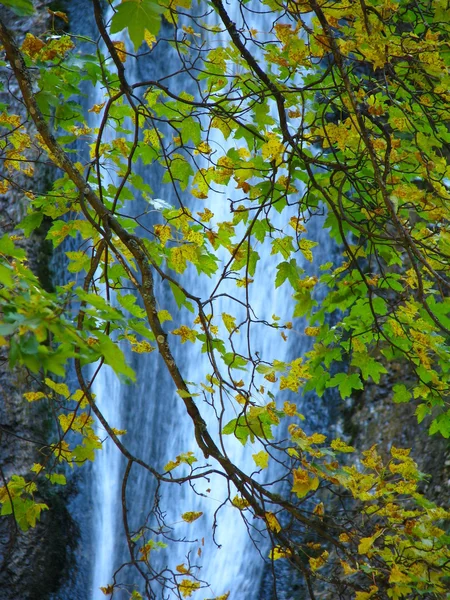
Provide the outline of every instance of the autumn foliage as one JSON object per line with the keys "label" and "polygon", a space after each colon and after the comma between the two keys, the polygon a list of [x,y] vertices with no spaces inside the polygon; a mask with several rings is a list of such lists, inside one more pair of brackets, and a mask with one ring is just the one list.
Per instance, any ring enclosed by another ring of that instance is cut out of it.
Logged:
{"label": "autumn foliage", "polygon": [[[450,306],[449,147],[450,30],[447,0],[328,0],[237,2],[237,13],[221,0],[129,0],[111,3],[111,12],[104,16],[98,0],[92,0],[95,39],[71,34],[66,13],[50,10],[49,32],[40,36],[31,31],[18,40],[0,23],[6,104],[0,106],[1,194],[18,190],[27,200],[27,212],[17,231],[0,239],[0,342],[12,368],[21,364],[41,382],[24,399],[51,405],[57,432],[27,476],[13,475],[0,489],[1,513],[26,531],[48,506],[36,500],[41,480],[64,486],[64,465],[81,466],[103,448],[94,423],[99,421],[127,460],[163,485],[186,485],[216,469],[229,481],[229,496],[225,499],[248,524],[255,518],[272,545],[267,561],[286,560],[298,571],[312,600],[319,589],[332,590],[335,598],[445,598],[450,575],[450,553],[445,524],[450,512],[428,501],[420,489],[424,477],[407,449],[392,445],[389,456],[381,456],[375,446],[358,455],[346,440],[310,430],[301,411],[301,393],[320,395],[333,388],[344,401],[366,386],[379,384],[392,363],[400,364],[405,377],[392,386],[393,403],[415,403],[417,419],[433,435],[450,436]],[[122,348],[141,354],[160,353],[195,434],[198,447],[172,458],[159,471],[128,450],[124,433],[106,421],[92,393],[88,365],[109,365],[125,385],[136,377]],[[189,565],[170,566],[162,578],[154,574],[149,556],[162,540],[150,539],[144,525],[139,535],[127,529],[131,562],[154,595],[159,584],[179,597],[195,597],[206,584]],[[44,222],[50,222],[47,236],[59,252],[69,238],[77,241],[77,249],[66,250],[68,281],[50,293],[30,270],[21,242]],[[162,45],[178,57],[171,78],[130,80],[132,62],[147,59]],[[199,381],[187,382],[172,349],[181,344],[197,346],[209,359],[209,369]],[[304,356],[263,356],[254,343],[255,332],[263,327],[279,346],[309,337],[311,348]],[[257,313],[254,291],[265,287],[289,289],[291,306]],[[161,168],[173,202],[158,201],[137,166]],[[247,473],[229,459],[226,446],[232,437],[250,449],[256,471]],[[35,194],[32,176],[42,162],[53,164],[57,175],[48,194]],[[337,250],[321,262],[314,230],[317,221]],[[206,296],[186,287],[185,271],[209,281]],[[79,89],[91,90],[101,87],[104,99],[87,107],[80,104]],[[176,316],[155,292],[156,279],[173,295]],[[31,0],[1,2],[22,16],[32,13]],[[19,86],[23,111],[17,114],[7,106],[13,86]],[[270,254],[274,268],[268,279],[260,267],[261,256]],[[62,380],[74,365],[79,385],[73,390]],[[194,527],[203,513],[189,510],[179,517]],[[195,84],[181,93],[179,82],[188,70]],[[218,193],[229,208],[225,218],[217,218]],[[205,422],[205,406],[213,406],[217,422]],[[137,215],[132,203],[138,195],[147,206]],[[262,478],[276,462],[278,471],[271,482]],[[98,126],[90,126],[89,113],[99,116]],[[230,301],[226,313],[220,303],[224,294]],[[112,594],[115,586],[105,583],[104,594]],[[136,588],[129,597],[143,598]],[[123,42],[125,29],[132,43]]]}

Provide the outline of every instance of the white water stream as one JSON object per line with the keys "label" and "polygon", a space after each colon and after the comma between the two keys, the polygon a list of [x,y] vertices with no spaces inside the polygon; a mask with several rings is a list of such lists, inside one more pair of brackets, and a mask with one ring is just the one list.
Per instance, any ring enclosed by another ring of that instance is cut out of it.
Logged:
{"label": "white water stream", "polygon": [[[264,563],[252,542],[238,510],[228,504],[219,511],[215,539],[220,548],[212,540],[214,514],[229,493],[225,478],[215,477],[208,482],[200,480],[195,489],[205,497],[197,496],[188,485],[164,485],[160,505],[165,514],[165,522],[173,525],[173,538],[191,540],[185,543],[170,543],[168,549],[155,551],[153,564],[161,569],[167,564],[173,570],[185,560],[189,552],[192,563],[203,566],[198,576],[211,585],[195,595],[199,600],[230,592],[230,600],[258,600]],[[155,354],[130,356],[139,383],[129,386],[121,385],[109,367],[104,367],[95,381],[94,389],[99,407],[112,426],[130,432],[122,439],[132,452],[159,470],[180,453],[194,450],[201,464],[203,459],[197,449],[192,425],[160,358]],[[92,584],[90,600],[100,600],[106,598],[99,588],[111,583],[114,571],[128,559],[122,524],[121,484],[124,467],[122,457],[111,441],[107,440],[102,451],[98,453],[94,464],[93,511],[93,535],[95,554],[92,559]],[[258,283],[249,286],[249,301],[258,319],[271,321],[275,313],[282,323],[290,319],[291,291],[288,285],[274,289],[277,259],[270,255],[270,248],[256,247],[261,256],[255,278]],[[309,341],[302,332],[303,326],[297,323],[285,343],[277,331],[258,324],[252,327],[252,350],[265,360],[290,360],[301,355],[308,349]],[[133,466],[127,497],[132,527],[136,528],[144,522],[152,507],[155,483],[143,469]],[[200,345],[187,343],[180,346],[176,337],[168,336],[185,381],[206,383],[205,376],[212,371],[206,356],[200,353]],[[257,446],[245,448],[232,436],[226,436],[225,443],[229,458],[250,475],[256,468],[251,455],[260,450]],[[223,265],[211,279],[198,275],[194,267],[190,267],[183,276],[183,285],[197,296],[207,298],[215,286]],[[227,189],[210,197],[208,204],[214,212],[214,222],[230,221],[230,198],[236,198],[235,182]],[[177,203],[169,186],[161,184],[161,169],[148,167],[140,172],[152,187],[155,195],[177,207]],[[314,254],[321,264],[330,250],[320,219],[313,219],[308,227],[308,238],[320,242]],[[177,316],[169,289],[156,287],[161,308],[169,309],[178,323],[188,322],[185,309]],[[218,425],[212,409],[199,397],[199,409],[210,427],[211,434],[217,439]],[[236,314],[238,305],[224,295],[215,305],[216,323],[220,322],[221,312]],[[153,80],[165,70],[164,57],[154,58],[152,53],[145,68],[151,70]],[[180,515],[187,511],[201,511],[205,514],[193,525],[183,523]],[[139,577],[136,570],[125,570],[117,578],[139,586]],[[203,209],[203,201],[183,199],[194,211]],[[275,226],[286,224],[290,215],[283,214],[283,220],[271,211]],[[223,138],[211,136],[209,142],[212,148],[223,146]],[[133,64],[130,60],[125,69],[130,82],[138,76],[132,72]],[[234,296],[236,287],[224,284],[219,291]],[[229,404],[223,425],[236,416]],[[102,92],[98,89],[98,98],[89,98],[90,105],[103,102]],[[262,541],[261,548],[263,556],[267,557],[267,544]],[[241,334],[242,351],[245,355],[246,336]],[[240,14],[231,17],[239,26]],[[299,398],[292,394],[288,398],[299,403]],[[238,336],[233,336],[234,341],[239,352]],[[235,371],[237,380],[244,374],[240,371]],[[176,326],[167,322],[166,331]],[[119,600],[129,595],[113,595]],[[107,436],[99,429],[101,437]]]}

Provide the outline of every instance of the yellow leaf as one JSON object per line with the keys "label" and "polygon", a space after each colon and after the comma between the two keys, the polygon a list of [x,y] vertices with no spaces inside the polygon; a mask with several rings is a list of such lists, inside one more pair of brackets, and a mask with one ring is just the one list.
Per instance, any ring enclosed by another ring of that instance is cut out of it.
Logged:
{"label": "yellow leaf", "polygon": [[127,430],[121,429],[111,428],[112,432],[117,436],[124,435],[127,433]]}
{"label": "yellow leaf", "polygon": [[[222,319],[225,326],[230,333],[236,330],[236,322],[235,317],[224,312],[223,314],[222,312]],[[239,333],[238,329],[236,332]]]}
{"label": "yellow leaf", "polygon": [[329,551],[324,551],[319,557],[315,558],[310,558],[309,561],[310,566],[312,571],[315,571],[321,568],[325,564],[328,559],[329,555]]}
{"label": "yellow leaf", "polygon": [[154,351],[155,347],[145,340],[141,340],[143,341],[137,341],[131,344],[131,350],[136,353],[150,353]]}
{"label": "yellow leaf", "polygon": [[179,590],[181,594],[184,598],[189,597],[193,594],[192,593],[200,588],[200,583],[195,581],[192,581],[187,579],[183,579],[178,586]]}
{"label": "yellow leaf", "polygon": [[323,502],[320,502],[320,503],[316,505],[313,511],[313,513],[319,516],[320,517],[324,515],[324,506]]}
{"label": "yellow leaf", "polygon": [[191,523],[195,521],[203,515],[203,512],[186,512],[182,514],[182,519],[186,522]]}
{"label": "yellow leaf", "polygon": [[186,240],[189,242],[193,243],[197,246],[201,247],[204,243],[205,239],[201,232],[192,230],[189,230],[188,235],[187,233]]}
{"label": "yellow leaf", "polygon": [[411,449],[406,449],[396,448],[393,444],[390,451],[392,456],[398,460],[405,461],[409,455],[411,451]]}
{"label": "yellow leaf", "polygon": [[180,462],[176,461],[169,461],[164,467],[164,471],[169,472],[174,469],[180,465]]}
{"label": "yellow leaf", "polygon": [[312,478],[305,470],[300,468],[293,471],[293,483],[292,492],[296,493],[299,498],[304,497],[309,491],[313,491],[317,489],[319,485],[319,481],[317,477]]}
{"label": "yellow leaf", "polygon": [[348,576],[353,574],[358,571],[357,570],[353,568],[346,562],[342,560],[340,560],[341,565],[343,569],[345,575]]}
{"label": "yellow leaf", "polygon": [[158,311],[157,315],[161,323],[163,323],[167,321],[171,321],[173,320],[171,315],[167,310],[163,309],[163,310]]}
{"label": "yellow leaf", "polygon": [[34,58],[45,45],[45,43],[40,39],[34,36],[30,33],[27,33],[24,41],[21,47],[22,52],[31,58]]}
{"label": "yellow leaf", "polygon": [[348,445],[339,438],[336,439],[331,441],[331,448],[336,451],[345,453],[354,452],[354,448],[353,447]]}
{"label": "yellow leaf", "polygon": [[400,570],[398,566],[395,563],[392,567],[391,572],[389,579],[389,583],[412,583],[412,582],[411,578]]}
{"label": "yellow leaf", "polygon": [[232,504],[239,509],[242,510],[246,509],[249,505],[249,502],[245,499],[237,495],[232,499]]}
{"label": "yellow leaf", "polygon": [[42,465],[38,463],[34,463],[31,469],[30,470],[38,474],[43,470],[46,468],[42,466]]}
{"label": "yellow leaf", "polygon": [[309,262],[313,262],[313,255],[311,249],[317,245],[317,242],[313,242],[313,241],[305,239],[301,239],[298,243],[298,246],[303,255]]}
{"label": "yellow leaf", "polygon": [[171,248],[170,251],[170,267],[174,269],[177,273],[182,273],[186,270],[187,266],[187,262],[191,262],[193,264],[198,264],[199,260],[197,250],[195,246],[190,244],[185,244],[180,246]]}
{"label": "yellow leaf", "polygon": [[24,398],[29,402],[33,402],[46,397],[44,393],[40,392],[29,392],[23,394]]}
{"label": "yellow leaf", "polygon": [[280,546],[276,546],[270,551],[269,555],[269,558],[273,560],[277,560],[281,558],[285,558],[290,556],[292,553],[290,549],[284,549]]}
{"label": "yellow leaf", "polygon": [[284,413],[289,416],[295,416],[296,412],[297,412],[297,408],[296,404],[292,403],[286,401],[285,403],[284,401],[283,409]]}
{"label": "yellow leaf", "polygon": [[115,47],[119,60],[123,63],[125,63],[127,58],[126,49],[125,43],[122,41],[113,41],[113,46]]}
{"label": "yellow leaf", "polygon": [[198,215],[201,221],[206,222],[210,221],[213,218],[214,214],[207,208],[205,208],[203,212],[197,212]]}
{"label": "yellow leaf", "polygon": [[271,161],[273,160],[277,162],[275,163],[279,166],[282,162],[282,156],[285,150],[283,143],[279,141],[275,133],[269,133],[267,136],[267,143],[263,144],[261,150],[263,159]]}
{"label": "yellow leaf", "polygon": [[259,451],[261,452],[252,455],[254,461],[256,465],[262,469],[264,469],[268,467],[269,455],[268,453],[264,451]]}
{"label": "yellow leaf", "polygon": [[312,435],[307,438],[309,443],[314,444],[319,444],[323,443],[326,439],[326,436],[322,434],[317,433],[313,433]]}
{"label": "yellow leaf", "polygon": [[265,512],[265,518],[270,530],[277,532],[281,531],[281,526],[278,521],[276,517],[273,513],[269,512]]}
{"label": "yellow leaf", "polygon": [[170,226],[166,225],[155,225],[154,228],[155,235],[159,238],[162,245],[165,246],[166,242],[171,238],[171,230]]}
{"label": "yellow leaf", "polygon": [[208,143],[204,141],[202,141],[197,147],[195,151],[194,149],[194,154],[198,155],[199,154],[209,154],[213,151],[212,150]]}
{"label": "yellow leaf", "polygon": [[[72,400],[78,403],[79,402],[81,408],[85,408],[88,404],[88,400],[86,396],[82,390],[78,389],[74,393],[71,398]],[[93,399],[95,399],[96,395],[91,392],[91,395]]]}
{"label": "yellow leaf", "polygon": [[150,32],[146,29],[145,28],[144,39],[149,48],[152,49],[153,46],[156,42],[156,37]]}
{"label": "yellow leaf", "polygon": [[378,587],[374,585],[372,587],[371,585],[369,592],[356,592],[355,599],[356,600],[369,600],[375,596],[375,595],[378,591]]}
{"label": "yellow leaf", "polygon": [[100,589],[104,595],[111,595],[114,591],[114,586],[110,584],[104,587],[100,587]]}
{"label": "yellow leaf", "polygon": [[58,394],[67,398],[68,398],[70,397],[70,393],[68,388],[66,384],[62,383],[56,383],[49,379],[50,378],[45,378],[45,383],[47,386]]}
{"label": "yellow leaf", "polygon": [[58,17],[68,24],[69,22],[69,20],[67,14],[63,12],[59,11],[54,11],[48,8],[47,7],[47,11],[50,15]]}
{"label": "yellow leaf", "polygon": [[176,566],[176,569],[179,573],[184,574],[188,574],[189,572],[189,571],[185,566],[184,564],[180,564]]}
{"label": "yellow leaf", "polygon": [[145,143],[151,145],[153,148],[158,149],[160,148],[160,138],[164,136],[154,128],[151,129],[148,129],[144,130],[143,135],[143,139]]}
{"label": "yellow leaf", "polygon": [[381,531],[370,537],[363,538],[362,537],[358,546],[358,553],[361,554],[367,554],[377,538],[381,535]]}
{"label": "yellow leaf", "polygon": [[172,335],[177,335],[181,337],[181,342],[182,344],[188,341],[195,343],[197,336],[197,332],[194,330],[189,328],[189,327],[183,325],[178,328],[172,331]]}
{"label": "yellow leaf", "polygon": [[320,332],[321,327],[306,327],[304,331],[305,333],[305,335],[312,337],[317,336]]}

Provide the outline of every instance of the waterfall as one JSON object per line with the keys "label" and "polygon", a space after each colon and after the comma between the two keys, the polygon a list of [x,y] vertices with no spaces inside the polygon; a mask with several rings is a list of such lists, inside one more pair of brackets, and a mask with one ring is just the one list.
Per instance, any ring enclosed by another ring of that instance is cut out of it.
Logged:
{"label": "waterfall", "polygon": [[[222,477],[214,477],[208,481],[200,480],[196,487],[197,495],[189,486],[165,485],[161,490],[160,506],[165,512],[165,522],[173,525],[173,538],[191,541],[169,544],[168,548],[156,550],[151,563],[162,570],[168,563],[172,571],[189,556],[194,563],[203,566],[198,577],[211,585],[200,596],[209,598],[230,591],[230,599],[260,600],[267,597],[260,590],[268,544],[254,529],[262,556],[254,545],[238,510],[228,505],[221,508],[213,541],[212,529],[214,514],[228,494],[227,483]],[[195,451],[200,464],[203,459],[196,445],[192,424],[157,352],[147,355],[129,355],[129,360],[136,372],[136,385],[121,385],[109,367],[103,367],[94,384],[98,405],[112,427],[128,430],[123,440],[133,453],[160,471],[168,461],[185,452]],[[92,565],[89,600],[99,600],[105,598],[99,587],[112,583],[115,570],[129,560],[122,525],[121,484],[125,463],[111,440],[106,439],[102,451],[98,452],[90,477],[92,484],[92,544],[92,555],[86,561]],[[273,283],[276,271],[273,256],[257,247],[261,257],[257,269],[258,287],[249,285],[249,301],[259,319],[272,322],[274,314],[283,322],[290,319],[291,293],[286,285],[275,290]],[[310,341],[302,332],[304,327],[297,323],[286,343],[281,339],[279,331],[260,325],[253,328],[253,350],[266,360],[292,360],[308,350]],[[131,529],[136,530],[144,522],[152,507],[156,483],[144,470],[133,465],[127,496]],[[200,353],[200,345],[173,344],[173,350],[186,382],[202,382],[211,369],[206,356]],[[224,440],[229,458],[248,474],[256,471],[252,455],[262,449],[256,446],[245,448],[231,435]],[[216,284],[216,277],[199,276],[192,265],[183,275],[183,286],[202,298],[207,298]],[[176,200],[170,186],[161,184],[162,168],[142,168],[140,173],[154,190],[154,195],[175,206]],[[325,262],[330,252],[328,236],[322,229],[323,221],[317,217],[308,224],[308,237],[318,242],[315,255],[318,264]],[[127,61],[127,78],[133,79],[132,69],[150,69],[154,80],[166,69],[167,57],[159,55],[157,47],[146,60],[146,67]],[[229,220],[229,199],[235,192],[231,187],[209,197],[216,222]],[[175,323],[182,323],[184,316],[177,311],[167,287],[157,282],[156,293],[162,307],[172,313]],[[294,398],[312,426],[326,427],[326,412],[315,415],[309,406]],[[198,397],[199,408],[215,437],[219,433],[214,410]],[[215,311],[236,314],[236,305],[224,295],[215,304]],[[130,567],[118,573],[118,579],[140,586],[137,572]],[[187,511],[200,511],[205,514],[193,525],[183,523],[180,515]],[[185,194],[182,199],[193,211],[202,210],[202,206]],[[99,89],[97,97],[88,97],[89,106],[103,102]],[[275,478],[276,473],[270,469],[261,475],[260,481]],[[143,211],[143,201],[136,201],[133,209],[136,214]],[[223,424],[236,416],[229,406]],[[211,146],[223,144],[223,140],[211,137],[209,142]],[[221,291],[232,295],[234,289],[223,284]],[[298,265],[308,272],[312,269],[307,263]],[[113,596],[119,600],[129,596],[118,593]],[[106,438],[106,433],[99,428],[99,436]],[[231,16],[239,24],[240,14]],[[183,81],[184,92],[190,82]],[[276,224],[281,217],[272,215]],[[83,4],[72,12],[83,10]]]}

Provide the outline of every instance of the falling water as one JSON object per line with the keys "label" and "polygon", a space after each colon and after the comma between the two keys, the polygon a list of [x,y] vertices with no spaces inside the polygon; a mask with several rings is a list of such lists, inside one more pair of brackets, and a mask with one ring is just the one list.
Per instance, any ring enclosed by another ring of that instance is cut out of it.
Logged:
{"label": "falling water", "polygon": [[[228,505],[221,507],[213,541],[212,530],[214,514],[228,494],[225,478],[216,477],[208,481],[200,480],[196,485],[197,495],[189,486],[167,485],[161,489],[160,505],[165,512],[165,522],[173,525],[173,537],[192,541],[181,543],[170,543],[168,549],[156,552],[153,566],[162,568],[169,563],[171,569],[185,561],[188,552],[192,561],[201,566],[200,578],[211,585],[203,594],[208,598],[231,591],[230,600],[258,600],[266,596],[260,592],[264,563],[252,541],[238,510]],[[192,424],[157,352],[149,355],[130,355],[128,359],[136,372],[136,385],[121,385],[109,367],[104,367],[95,381],[94,389],[99,407],[112,426],[130,432],[122,439],[133,453],[160,471],[166,463],[180,453],[197,450]],[[115,570],[128,559],[122,523],[121,483],[124,470],[123,458],[110,440],[106,439],[103,450],[97,454],[92,473],[92,549],[91,600],[99,600],[105,597],[99,588],[111,583]],[[283,322],[290,320],[292,299],[287,285],[274,289],[276,263],[266,249],[255,247],[261,256],[256,273],[257,285],[249,285],[249,302],[259,320],[272,322],[274,313]],[[302,355],[308,348],[309,339],[301,333],[302,326],[295,327],[286,343],[281,339],[279,331],[255,324],[252,331],[253,351],[266,361],[292,359]],[[155,483],[144,470],[133,466],[127,493],[131,529],[135,530],[143,524],[153,505]],[[176,360],[186,381],[200,383],[211,370],[207,357],[200,353],[199,344],[172,345]],[[229,459],[250,475],[256,466],[251,455],[262,448],[245,448],[232,436],[226,436],[224,442]],[[199,276],[192,265],[183,276],[183,286],[201,298],[209,297],[217,282],[217,277]],[[162,168],[154,165],[142,168],[140,173],[154,190],[154,194],[176,207],[177,201],[171,188],[161,184]],[[308,237],[319,243],[314,256],[318,264],[326,262],[330,252],[329,241],[321,220],[313,218],[308,227]],[[231,188],[209,196],[215,222],[228,221],[230,205],[228,198],[233,198],[235,191]],[[173,314],[175,323],[183,322],[183,312],[179,315],[167,287],[157,283],[156,292],[160,306]],[[156,81],[165,71],[169,57],[160,55],[157,46],[144,65]],[[217,437],[219,430],[213,409],[200,399],[198,403],[213,436]],[[228,313],[237,314],[236,303],[224,295],[215,303],[215,314]],[[202,511],[205,515],[193,525],[185,524],[180,517],[185,511]],[[140,585],[136,571],[123,569],[117,579]],[[140,65],[128,60],[126,70],[129,82],[138,77]],[[300,407],[313,425],[318,421],[325,425],[324,415],[314,415],[308,406]],[[99,88],[97,96],[88,98],[89,107],[104,100]],[[223,147],[223,141],[210,136],[209,143],[213,149]],[[268,555],[267,541],[257,537],[263,557]],[[221,293],[233,295],[234,289],[225,283],[220,286]],[[236,416],[229,406],[222,426]],[[202,210],[187,197],[182,200],[194,210]],[[135,214],[143,212],[142,202],[135,202]],[[179,92],[185,91],[189,81],[182,81]],[[236,13],[231,18],[239,24],[240,15]],[[106,438],[105,432],[99,429],[101,437]],[[283,223],[290,216],[283,213]],[[203,457],[196,451],[200,464]],[[308,271],[309,265],[298,265]],[[270,471],[264,477],[274,476]]]}

